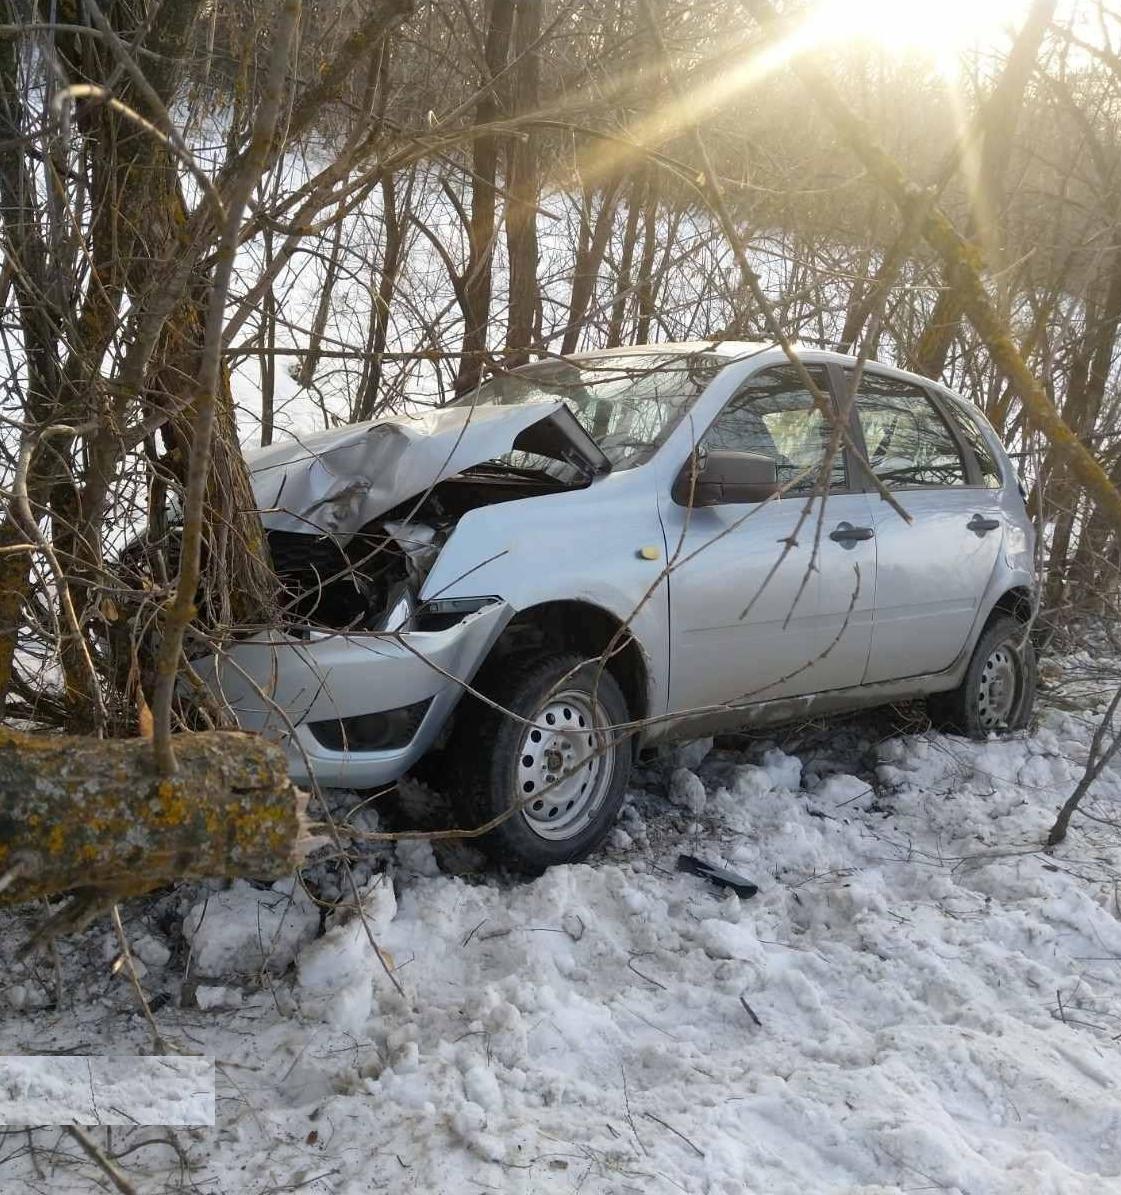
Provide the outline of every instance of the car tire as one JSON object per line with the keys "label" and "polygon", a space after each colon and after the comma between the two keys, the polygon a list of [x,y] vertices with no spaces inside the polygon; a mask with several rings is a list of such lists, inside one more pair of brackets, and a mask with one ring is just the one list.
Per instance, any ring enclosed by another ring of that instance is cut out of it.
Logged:
{"label": "car tire", "polygon": [[993,733],[1004,733],[1024,728],[1030,722],[1036,691],[1036,660],[1034,647],[1023,623],[1014,617],[1003,615],[997,617],[985,628],[976,646],[961,684],[955,690],[931,696],[927,704],[933,722],[948,730],[983,740]]}
{"label": "car tire", "polygon": [[610,729],[629,722],[628,705],[614,677],[598,663],[574,653],[552,652],[503,658],[483,672],[475,686],[503,710],[469,695],[464,698],[446,754],[446,788],[453,800],[460,828],[471,829],[508,815],[476,842],[492,859],[516,872],[536,875],[552,865],[580,861],[601,843],[616,819],[624,799],[631,768],[632,737]]}

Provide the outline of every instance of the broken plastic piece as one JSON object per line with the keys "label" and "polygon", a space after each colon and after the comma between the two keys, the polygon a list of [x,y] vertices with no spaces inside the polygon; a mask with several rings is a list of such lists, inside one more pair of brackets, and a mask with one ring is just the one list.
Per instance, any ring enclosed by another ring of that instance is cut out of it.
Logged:
{"label": "broken plastic piece", "polygon": [[677,858],[677,870],[707,879],[719,886],[730,888],[742,898],[750,898],[758,892],[759,887],[737,873],[706,862],[693,856],[682,854]]}

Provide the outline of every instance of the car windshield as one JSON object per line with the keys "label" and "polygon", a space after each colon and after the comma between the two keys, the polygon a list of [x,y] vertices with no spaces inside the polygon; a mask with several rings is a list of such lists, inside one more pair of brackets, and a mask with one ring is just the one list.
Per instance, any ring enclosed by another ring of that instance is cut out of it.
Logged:
{"label": "car windshield", "polygon": [[[558,398],[565,402],[616,469],[633,467],[648,459],[726,362],[714,353],[637,352],[596,358],[553,360],[531,364],[485,382],[479,390],[459,400],[464,405],[509,405]],[[511,464],[556,473],[556,463],[518,450],[499,459]]]}

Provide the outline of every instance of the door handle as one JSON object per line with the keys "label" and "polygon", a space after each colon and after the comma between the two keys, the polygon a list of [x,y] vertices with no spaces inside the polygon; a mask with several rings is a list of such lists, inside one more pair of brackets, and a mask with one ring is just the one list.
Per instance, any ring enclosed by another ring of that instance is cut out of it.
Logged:
{"label": "door handle", "polygon": [[856,542],[869,540],[874,537],[874,530],[870,527],[857,527],[842,521],[830,534],[831,539],[849,547]]}
{"label": "door handle", "polygon": [[979,514],[974,514],[972,518],[967,524],[967,528],[972,531],[981,535],[1000,527],[1000,520],[992,518],[986,518]]}

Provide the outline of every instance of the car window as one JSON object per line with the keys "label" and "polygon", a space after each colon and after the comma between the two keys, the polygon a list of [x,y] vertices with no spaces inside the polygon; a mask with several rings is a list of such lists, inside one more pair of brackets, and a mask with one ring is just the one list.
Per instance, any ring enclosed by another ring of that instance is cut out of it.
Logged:
{"label": "car window", "polygon": [[[792,368],[784,367],[766,371],[754,377],[729,400],[703,438],[703,447],[749,452],[768,456],[775,459],[778,483],[785,484],[808,469],[814,471],[785,492],[789,495],[812,491],[832,430],[831,421],[825,418]],[[834,490],[848,488],[844,452],[838,450],[832,462],[830,487]],[[827,398],[830,393],[824,370],[808,370],[816,385]]]}
{"label": "car window", "polygon": [[980,469],[981,477],[981,484],[987,488],[1001,488],[1002,478],[999,466],[983,432],[979,419],[970,408],[956,402],[950,407],[958,417],[957,421],[964,437],[971,447]]}
{"label": "car window", "polygon": [[951,430],[924,390],[916,385],[883,375],[865,373],[861,380],[856,399],[856,406],[863,430],[869,463],[875,476],[889,488],[958,486],[967,484],[965,465]]}

